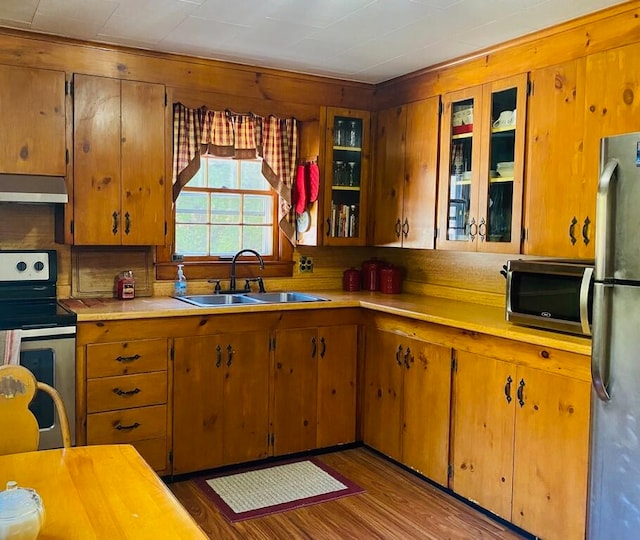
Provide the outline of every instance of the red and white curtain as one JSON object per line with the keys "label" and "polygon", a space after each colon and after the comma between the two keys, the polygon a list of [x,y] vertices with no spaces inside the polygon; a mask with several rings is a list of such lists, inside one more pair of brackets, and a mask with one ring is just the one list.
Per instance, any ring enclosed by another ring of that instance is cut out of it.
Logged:
{"label": "red and white curtain", "polygon": [[281,119],[272,115],[265,118],[251,113],[240,114],[229,111],[212,111],[202,107],[198,109],[189,109],[179,102],[173,105],[174,116],[173,127],[173,201],[177,199],[180,191],[199,170],[201,155],[247,159],[262,158],[262,174],[279,196],[279,226],[292,243],[295,244],[295,229],[293,225],[292,198],[292,186],[294,181],[297,147],[297,121],[293,118]]}

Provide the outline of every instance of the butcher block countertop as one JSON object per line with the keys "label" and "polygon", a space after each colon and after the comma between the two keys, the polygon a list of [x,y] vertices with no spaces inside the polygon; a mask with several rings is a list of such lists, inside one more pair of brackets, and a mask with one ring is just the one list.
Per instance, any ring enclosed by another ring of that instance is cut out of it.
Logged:
{"label": "butcher block countertop", "polygon": [[403,294],[393,295],[370,292],[314,291],[312,294],[331,300],[327,302],[260,304],[244,304],[207,307],[197,307],[172,297],[146,297],[129,300],[103,299],[72,299],[62,300],[63,304],[77,313],[79,323],[86,322],[185,316],[220,315],[232,313],[252,313],[273,311],[348,308],[357,307],[485,334],[586,355],[591,354],[591,340],[586,338],[514,325],[506,321],[502,308],[436,297]]}

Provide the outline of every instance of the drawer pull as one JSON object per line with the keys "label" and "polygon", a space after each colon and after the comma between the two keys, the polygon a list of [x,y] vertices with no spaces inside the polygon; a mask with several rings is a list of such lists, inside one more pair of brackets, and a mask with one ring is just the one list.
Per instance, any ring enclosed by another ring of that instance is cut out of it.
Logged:
{"label": "drawer pull", "polygon": [[512,401],[511,392],[511,384],[513,380],[510,375],[508,377],[504,388],[504,392],[507,403],[509,403]]}
{"label": "drawer pull", "polygon": [[121,362],[131,362],[141,358],[141,356],[137,354],[136,354],[132,356],[120,356],[116,357],[116,361]]}
{"label": "drawer pull", "polygon": [[119,423],[114,428],[120,431],[125,430],[132,430],[138,428],[141,424],[137,422],[133,423],[135,424],[127,425],[123,425]]}
{"label": "drawer pull", "polygon": [[227,364],[226,362],[227,367],[230,367],[232,363],[233,359],[233,355],[234,353],[233,348],[231,344],[228,344],[227,349]]}
{"label": "drawer pull", "polygon": [[396,360],[398,365],[401,366],[402,366],[402,361],[401,357],[402,353],[402,345],[399,345],[397,350],[396,353]]}
{"label": "drawer pull", "polygon": [[524,390],[525,383],[524,379],[521,379],[521,380],[518,387],[517,394],[518,400],[520,407],[523,407],[525,403],[523,394]]}
{"label": "drawer pull", "polygon": [[317,341],[315,337],[313,337],[311,341],[312,345],[311,359],[316,357],[317,349]]}
{"label": "drawer pull", "polygon": [[216,366],[218,369],[221,365],[222,361],[222,349],[221,345],[217,345],[216,350]]}
{"label": "drawer pull", "polygon": [[409,369],[410,367],[409,360],[411,357],[411,361],[413,361],[413,357],[411,354],[411,352],[410,347],[407,347],[404,357],[404,362],[406,369]]}
{"label": "drawer pull", "polygon": [[131,390],[125,391],[118,388],[114,388],[112,391],[119,396],[129,396],[137,394],[142,391],[138,388]]}
{"label": "drawer pull", "polygon": [[326,341],[324,337],[322,337],[320,341],[321,341],[321,348],[320,357],[323,359],[326,353]]}

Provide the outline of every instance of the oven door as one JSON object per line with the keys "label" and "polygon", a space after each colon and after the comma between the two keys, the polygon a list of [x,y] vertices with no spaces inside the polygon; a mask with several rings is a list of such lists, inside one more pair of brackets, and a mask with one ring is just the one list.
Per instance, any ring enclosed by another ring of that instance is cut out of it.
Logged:
{"label": "oven door", "polygon": [[[22,338],[20,350],[20,364],[32,371],[38,381],[47,383],[58,391],[65,405],[70,427],[72,444],[75,444],[75,397],[76,389],[75,354],[76,330],[75,326],[28,329],[22,330]],[[30,405],[31,410],[37,418],[40,430],[39,450],[62,447],[62,439],[59,421],[53,400],[45,392],[37,392],[36,396]]]}

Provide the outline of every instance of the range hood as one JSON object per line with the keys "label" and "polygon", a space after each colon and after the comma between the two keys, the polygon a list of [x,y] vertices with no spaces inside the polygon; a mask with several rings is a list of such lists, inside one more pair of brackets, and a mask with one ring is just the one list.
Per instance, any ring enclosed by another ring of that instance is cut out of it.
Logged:
{"label": "range hood", "polygon": [[65,181],[63,177],[8,174],[0,174],[0,202],[39,203],[68,203],[68,196]]}

